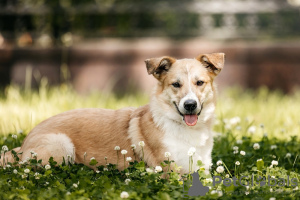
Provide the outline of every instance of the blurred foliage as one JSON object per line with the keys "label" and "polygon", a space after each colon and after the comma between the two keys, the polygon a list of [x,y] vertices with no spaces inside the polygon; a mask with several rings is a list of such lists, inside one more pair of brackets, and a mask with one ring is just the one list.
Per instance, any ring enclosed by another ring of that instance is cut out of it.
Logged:
{"label": "blurred foliage", "polygon": [[[58,0],[1,0],[0,5],[0,32],[8,39],[13,40],[25,33],[30,33],[31,37],[38,43],[38,38],[46,35],[52,44],[63,44],[62,39],[63,35],[69,32],[81,38],[110,37],[139,37],[164,36],[176,38],[182,38],[202,35],[206,30],[201,24],[201,19],[207,14],[211,16],[213,20],[212,26],[216,28],[224,26],[223,17],[227,14],[223,13],[196,13],[188,6],[192,6],[195,1],[191,0],[182,1],[174,0],[163,1],[157,0],[145,0],[141,1],[133,0]],[[285,37],[299,37],[300,28],[299,24],[300,20],[299,13],[299,9],[292,8],[279,10],[278,12],[262,12],[254,14],[257,20],[256,25],[259,31],[251,34],[247,30],[247,17],[253,15],[248,13],[234,13],[238,31],[233,37],[255,38],[268,37],[274,38]]]}

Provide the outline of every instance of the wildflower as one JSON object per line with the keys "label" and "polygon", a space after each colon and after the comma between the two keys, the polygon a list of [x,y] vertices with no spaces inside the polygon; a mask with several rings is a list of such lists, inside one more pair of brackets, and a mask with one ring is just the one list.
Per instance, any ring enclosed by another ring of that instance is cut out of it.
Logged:
{"label": "wildflower", "polygon": [[13,133],[12,137],[13,139],[17,139],[17,135],[14,135]]}
{"label": "wildflower", "polygon": [[120,147],[119,146],[115,146],[114,150],[118,151],[119,149],[120,151]]}
{"label": "wildflower", "polygon": [[233,154],[238,154],[239,152],[240,151],[237,150],[233,151]]}
{"label": "wildflower", "polygon": [[132,144],[131,147],[132,150],[136,149],[136,145],[134,144]]}
{"label": "wildflower", "polygon": [[262,161],[262,159],[257,159],[257,162]]}
{"label": "wildflower", "polygon": [[125,184],[128,185],[131,181],[131,179],[125,179]]}
{"label": "wildflower", "polygon": [[212,181],[212,179],[210,178],[206,178],[206,181],[209,183],[213,182]]}
{"label": "wildflower", "polygon": [[104,171],[108,171],[108,168],[103,168]]}
{"label": "wildflower", "polygon": [[243,156],[245,156],[246,152],[244,151],[240,151],[240,154]]}
{"label": "wildflower", "polygon": [[3,152],[7,152],[9,150],[7,146],[5,144],[3,147],[2,145],[2,150]]}
{"label": "wildflower", "polygon": [[130,162],[131,160],[132,162],[132,158],[130,157],[126,157],[126,161]]}
{"label": "wildflower", "polygon": [[126,150],[122,150],[121,153],[123,155],[127,154],[127,151]]}
{"label": "wildflower", "polygon": [[229,178],[229,174],[226,174],[225,177],[228,178]]}
{"label": "wildflower", "polygon": [[273,160],[271,163],[272,166],[277,166],[278,165],[278,161]]}
{"label": "wildflower", "polygon": [[165,157],[168,158],[172,155],[171,154],[170,152],[165,152]]}
{"label": "wildflower", "polygon": [[256,127],[254,126],[250,126],[248,129],[248,133],[251,133],[252,134],[256,132]]}
{"label": "wildflower", "polygon": [[34,175],[35,177],[35,179],[40,179],[39,174],[37,171]]}
{"label": "wildflower", "polygon": [[28,173],[26,174],[30,173],[30,170],[29,169],[25,169],[24,172],[24,173]]}
{"label": "wildflower", "polygon": [[26,174],[24,174],[20,177],[22,177],[22,179],[27,178],[28,175]]}
{"label": "wildflower", "polygon": [[10,168],[12,166],[8,164],[7,163],[6,168]]}
{"label": "wildflower", "polygon": [[145,145],[144,141],[141,141],[137,144],[141,147],[144,147]]}
{"label": "wildflower", "polygon": [[230,119],[229,122],[231,125],[235,125],[239,124],[241,120],[240,117],[234,117]]}
{"label": "wildflower", "polygon": [[147,173],[143,172],[139,175],[141,176],[145,176],[145,174]]}
{"label": "wildflower", "polygon": [[45,169],[47,170],[51,169],[51,167],[48,163],[46,166],[45,164]]}
{"label": "wildflower", "polygon": [[287,153],[285,157],[288,158],[292,157],[291,156],[291,153]]}
{"label": "wildflower", "polygon": [[22,134],[23,132],[24,131],[20,129],[18,132],[18,134]]}
{"label": "wildflower", "polygon": [[276,149],[277,149],[277,145],[271,145],[270,149],[271,147],[271,150]]}
{"label": "wildflower", "polygon": [[260,145],[258,143],[254,143],[253,147],[255,151],[256,150],[260,149]]}
{"label": "wildflower", "polygon": [[78,186],[75,182],[73,185],[74,188],[78,188]]}
{"label": "wildflower", "polygon": [[277,157],[274,155],[271,156],[275,159]]}
{"label": "wildflower", "polygon": [[250,193],[251,192],[247,191],[246,190],[245,195],[249,195]]}
{"label": "wildflower", "polygon": [[223,164],[224,163],[220,160],[218,161],[217,162],[216,164],[218,165],[218,166]]}
{"label": "wildflower", "polygon": [[95,160],[95,158],[93,157],[89,159],[91,160],[89,161]]}
{"label": "wildflower", "polygon": [[125,191],[123,191],[120,195],[121,198],[124,199],[128,198],[129,196],[129,194]]}
{"label": "wildflower", "polygon": [[14,174],[17,174],[18,172],[15,168],[13,171]]}
{"label": "wildflower", "polygon": [[236,160],[235,165],[239,165],[238,166],[241,164],[239,163],[241,162],[237,161]]}
{"label": "wildflower", "polygon": [[276,200],[276,198],[275,197],[271,197],[271,198],[268,199],[270,200]]}
{"label": "wildflower", "polygon": [[234,146],[233,149],[234,150],[236,151],[240,148],[238,146]]}
{"label": "wildflower", "polygon": [[36,158],[38,154],[36,153],[32,154],[33,157]]}
{"label": "wildflower", "polygon": [[243,142],[243,140],[237,140],[236,143],[238,144],[242,144]]}
{"label": "wildflower", "polygon": [[100,173],[100,171],[98,170],[94,171],[97,173]]}
{"label": "wildflower", "polygon": [[219,173],[223,173],[224,171],[224,167],[222,166],[218,166],[216,169],[217,172]]}
{"label": "wildflower", "polygon": [[162,171],[162,167],[160,166],[156,166],[155,169],[156,174],[157,173]]}
{"label": "wildflower", "polygon": [[150,168],[146,168],[146,172],[151,173],[153,173],[153,170]]}
{"label": "wildflower", "polygon": [[194,147],[191,147],[188,152],[188,155],[191,156],[195,154],[196,150]]}

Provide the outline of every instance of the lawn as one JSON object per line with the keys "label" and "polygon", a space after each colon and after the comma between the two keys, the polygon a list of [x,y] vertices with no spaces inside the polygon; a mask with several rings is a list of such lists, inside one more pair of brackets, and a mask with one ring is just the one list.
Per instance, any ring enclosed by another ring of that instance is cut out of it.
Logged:
{"label": "lawn", "polygon": [[[300,92],[290,95],[284,95],[279,92],[271,92],[264,88],[257,91],[247,91],[236,88],[223,92],[219,95],[216,114],[216,122],[214,128],[216,137],[213,152],[213,162],[210,175],[204,175],[202,170],[198,171],[202,184],[210,187],[208,194],[202,197],[189,197],[189,199],[209,199],[213,198],[232,199],[298,199],[300,195],[297,185],[300,177],[299,170],[300,165],[299,160],[300,147],[298,138],[300,123],[299,115],[300,111]],[[119,199],[127,197],[131,199],[181,199],[187,197],[187,191],[191,181],[191,176],[187,175],[180,178],[176,172],[160,171],[160,167],[154,168],[147,166],[142,162],[126,161],[127,168],[119,172],[114,165],[100,166],[96,172],[83,165],[71,164],[67,161],[61,165],[56,165],[55,161],[50,160],[48,166],[42,166],[34,155],[26,162],[7,163],[0,168],[0,199]],[[93,93],[87,96],[81,96],[75,93],[69,86],[64,84],[57,87],[50,87],[42,84],[38,91],[25,91],[13,86],[7,87],[0,95],[0,147],[2,151],[19,146],[26,135],[36,124],[49,117],[64,111],[76,108],[93,107],[98,107],[116,109],[129,106],[134,107],[146,104],[149,100],[148,94],[129,94],[125,96],[120,96],[109,93]],[[218,183],[217,175],[228,182]],[[241,180],[238,184],[233,183],[234,177]],[[167,158],[163,165],[167,165],[172,161]],[[162,174],[167,174],[167,179],[160,178]],[[98,161],[92,160],[91,165]],[[1,158],[1,163],[6,162]]]}

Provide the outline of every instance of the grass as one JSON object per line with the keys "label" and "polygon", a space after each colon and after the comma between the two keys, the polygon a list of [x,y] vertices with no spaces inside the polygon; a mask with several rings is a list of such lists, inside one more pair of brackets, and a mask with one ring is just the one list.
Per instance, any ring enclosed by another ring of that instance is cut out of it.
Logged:
{"label": "grass", "polygon": [[[198,172],[204,185],[211,187],[208,194],[203,197],[190,197],[190,199],[209,199],[213,198],[232,199],[269,199],[275,197],[279,199],[298,199],[300,194],[296,186],[262,186],[256,183],[248,187],[231,185],[227,187],[222,183],[212,184],[213,176],[219,176],[223,179],[244,176],[243,183],[250,181],[249,177],[253,176],[255,180],[260,176],[265,177],[267,183],[274,184],[274,178],[278,183],[279,178],[299,180],[299,158],[300,148],[298,136],[300,126],[298,117],[300,112],[300,93],[297,92],[293,95],[284,95],[279,92],[271,92],[263,88],[258,91],[243,91],[239,89],[232,89],[221,94],[218,99],[216,123],[214,129],[216,133],[214,149],[212,154],[213,162],[210,175],[204,175],[202,169]],[[184,181],[180,180],[177,172],[151,172],[143,162],[126,161],[128,168],[119,172],[114,165],[100,166],[96,172],[83,165],[65,162],[61,165],[56,165],[55,161],[50,160],[50,170],[41,164],[33,155],[27,162],[19,164],[16,162],[0,168],[0,193],[2,199],[120,199],[123,191],[127,192],[130,199],[182,199],[191,181],[189,176],[182,177]],[[0,98],[0,147],[6,144],[9,149],[19,146],[30,129],[43,120],[58,113],[75,108],[92,107],[98,107],[115,109],[130,106],[136,107],[147,103],[149,96],[142,94],[130,94],[120,97],[110,93],[104,94],[94,93],[87,96],[80,96],[66,85],[50,88],[42,84],[38,91],[25,91],[13,86],[7,87]],[[162,173],[167,173],[168,179],[161,179]],[[164,165],[168,165],[171,161],[166,158]],[[123,156],[120,156],[120,163],[124,164]]]}

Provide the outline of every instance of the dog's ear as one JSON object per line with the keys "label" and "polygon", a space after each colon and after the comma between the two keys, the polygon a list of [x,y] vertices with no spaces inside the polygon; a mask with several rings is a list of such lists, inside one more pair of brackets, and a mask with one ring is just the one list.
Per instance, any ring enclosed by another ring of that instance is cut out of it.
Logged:
{"label": "dog's ear", "polygon": [[154,58],[146,59],[145,61],[148,74],[151,75],[151,74],[156,78],[159,80],[167,73],[171,66],[176,60],[176,59],[171,57],[165,56],[163,57],[158,58]]}
{"label": "dog's ear", "polygon": [[207,69],[210,73],[214,76],[218,75],[223,68],[225,60],[225,54],[223,53],[213,53],[211,54],[203,54],[199,55],[196,59],[200,61]]}

